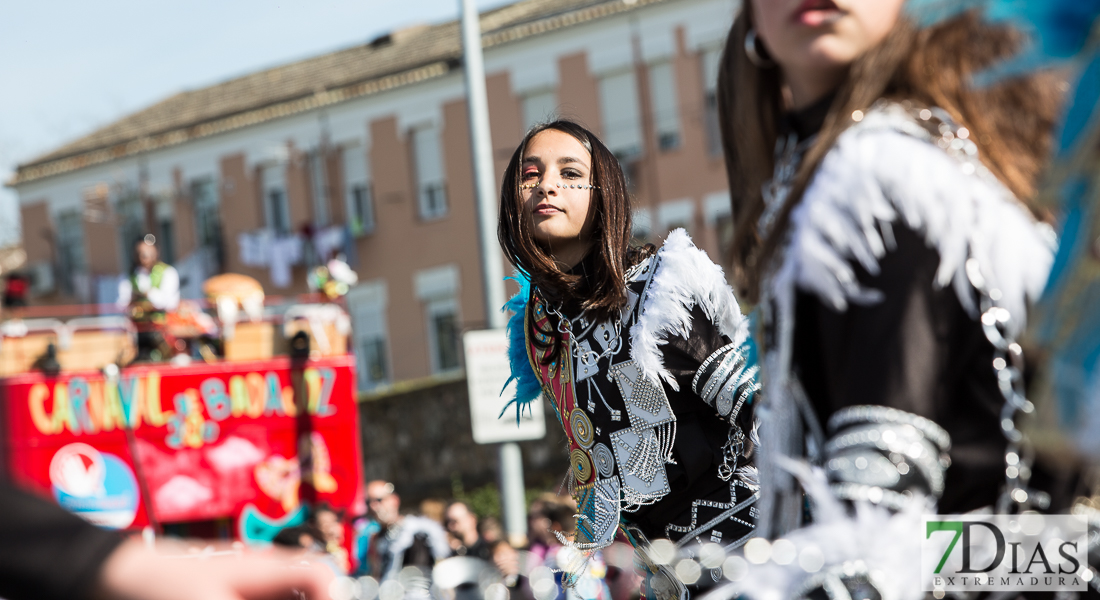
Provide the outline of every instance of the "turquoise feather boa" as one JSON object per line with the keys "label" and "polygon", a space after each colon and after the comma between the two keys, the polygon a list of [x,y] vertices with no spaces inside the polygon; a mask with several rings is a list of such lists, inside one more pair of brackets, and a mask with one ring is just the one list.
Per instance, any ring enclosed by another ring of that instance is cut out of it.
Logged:
{"label": "turquoise feather boa", "polygon": [[526,274],[517,270],[512,277],[506,278],[516,282],[520,291],[502,307],[502,311],[512,312],[507,327],[509,346],[508,352],[511,374],[505,385],[505,389],[513,380],[517,383],[515,396],[502,408],[500,416],[503,416],[510,406],[515,405],[517,426],[524,413],[531,414],[531,402],[539,398],[542,392],[542,387],[528,360],[524,327],[526,309],[531,293],[530,280]]}

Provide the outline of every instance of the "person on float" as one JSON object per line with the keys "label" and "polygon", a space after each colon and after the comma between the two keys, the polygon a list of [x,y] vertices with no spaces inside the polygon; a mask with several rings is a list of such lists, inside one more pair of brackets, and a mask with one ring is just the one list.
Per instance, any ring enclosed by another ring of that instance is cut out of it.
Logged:
{"label": "person on float", "polygon": [[133,259],[134,265],[128,277],[120,281],[117,304],[121,307],[128,308],[135,320],[152,320],[163,319],[164,313],[175,310],[180,305],[180,281],[178,271],[170,265],[159,260],[159,252],[155,244],[155,236],[147,235],[135,244],[133,250]]}
{"label": "person on float", "polygon": [[[544,390],[569,440],[571,468],[569,483],[580,513],[573,545],[581,551],[594,551],[612,544],[623,523],[631,541],[644,550],[646,539],[666,538],[682,546],[715,543],[726,549],[736,549],[754,534],[753,506],[758,492],[753,461],[753,398],[758,388],[747,324],[723,273],[681,228],[670,233],[659,251],[652,245],[632,248],[632,202],[623,172],[616,158],[597,137],[577,123],[561,120],[533,127],[513,154],[503,179],[498,236],[506,256],[517,269],[521,290],[508,304],[511,371],[517,382],[517,419]],[[661,593],[682,591],[665,586]]]}
{"label": "person on float", "polygon": [[176,337],[171,334],[168,325],[168,314],[180,306],[180,284],[178,272],[175,268],[159,260],[159,253],[155,244],[155,237],[150,234],[135,243],[133,250],[133,267],[129,275],[119,282],[117,306],[127,311],[138,328],[138,360],[166,360],[178,352]]}
{"label": "person on float", "polygon": [[1047,153],[1059,93],[1052,78],[1024,77],[976,86],[972,77],[1017,50],[1021,36],[970,11],[925,28],[903,9],[904,0],[753,0],[745,3],[731,30],[721,62],[718,91],[720,119],[735,221],[733,274],[743,298],[761,308],[763,389],[760,462],[762,489],[760,532],[778,538],[814,519],[786,458],[804,458],[823,469],[832,496],[845,502],[869,502],[897,511],[916,501],[937,500],[939,513],[960,513],[984,507],[1016,510],[1042,506],[1044,484],[1005,437],[1014,436],[998,378],[1015,377],[990,341],[1002,337],[1010,355],[1021,353],[1013,338],[1023,331],[1028,303],[1039,295],[1053,261],[1053,236],[1035,202],[1036,180]]}

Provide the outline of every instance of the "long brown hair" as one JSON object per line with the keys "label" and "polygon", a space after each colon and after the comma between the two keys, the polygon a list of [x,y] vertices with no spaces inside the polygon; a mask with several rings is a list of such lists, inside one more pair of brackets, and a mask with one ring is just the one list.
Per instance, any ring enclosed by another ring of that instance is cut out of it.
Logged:
{"label": "long brown hair", "polygon": [[[624,271],[637,260],[637,252],[631,250],[631,201],[623,171],[616,158],[595,135],[580,125],[568,120],[559,120],[535,126],[529,131],[511,158],[503,178],[499,212],[498,239],[509,261],[530,277],[532,284],[547,301],[553,304],[572,306],[588,311],[597,321],[607,319],[627,304]],[[524,210],[521,190],[523,157],[530,140],[539,133],[551,129],[565,133],[573,137],[589,151],[592,160],[591,183],[594,187],[587,219],[593,219],[592,247],[583,261],[584,275],[563,272],[548,253],[534,240],[529,216]]]}
{"label": "long brown hair", "polygon": [[729,179],[735,231],[732,252],[734,280],[747,301],[758,302],[762,276],[786,237],[791,211],[800,201],[821,161],[843,131],[852,124],[851,113],[868,108],[881,97],[940,107],[971,131],[984,165],[1023,202],[1034,210],[1037,179],[1049,149],[1059,96],[1052,76],[1019,77],[984,87],[973,85],[971,76],[1018,50],[1022,35],[1006,26],[988,24],[972,11],[927,28],[919,28],[903,15],[890,35],[878,46],[857,59],[836,94],[818,137],[807,151],[769,236],[761,237],[755,226],[763,210],[762,186],[772,175],[779,117],[784,109],[779,69],[755,67],[744,52],[744,39],[753,25],[751,2],[746,1],[730,32],[721,61],[718,86],[719,117]]}

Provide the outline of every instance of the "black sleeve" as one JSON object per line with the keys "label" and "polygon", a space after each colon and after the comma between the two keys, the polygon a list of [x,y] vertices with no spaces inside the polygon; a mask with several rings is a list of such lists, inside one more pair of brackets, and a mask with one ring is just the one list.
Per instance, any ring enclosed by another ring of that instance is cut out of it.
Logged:
{"label": "black sleeve", "polygon": [[[659,503],[642,507],[631,517],[631,521],[654,535],[665,536],[664,527],[678,518],[698,499],[723,496],[729,502],[730,483],[718,478],[718,469],[724,459],[723,446],[728,442],[731,431],[731,422],[692,390],[692,382],[698,370],[709,357],[730,344],[730,339],[723,335],[698,305],[691,310],[691,327],[689,336],[670,335],[660,347],[665,367],[676,380],[678,391],[665,382],[664,387],[671,408],[676,417],[676,435],[673,447],[674,463],[665,464],[671,490]],[[747,437],[751,429],[753,405],[747,402],[736,418],[736,423]],[[738,467],[752,464],[752,459],[745,455],[738,460]]]}
{"label": "black sleeve", "polygon": [[[731,339],[722,334],[700,306],[696,305],[691,311],[692,323],[690,336],[684,337],[676,335],[670,336],[662,349],[665,366],[677,381],[679,391],[667,390],[675,410],[702,414],[719,421],[728,429],[730,412],[723,413],[713,400],[709,402],[702,397],[710,376],[715,375],[713,397],[727,384],[731,394],[748,393],[750,397],[740,407],[733,421],[747,433],[752,425],[753,394],[748,392],[752,385],[739,384],[738,378],[742,376],[742,381],[758,380],[749,364],[744,362],[747,357],[741,356],[743,348],[731,346]],[[727,358],[727,368],[723,372],[715,373],[719,365]],[[692,388],[698,374],[698,393]]]}
{"label": "black sleeve", "polygon": [[927,418],[945,429],[951,438],[951,467],[947,470],[945,492],[940,501],[940,512],[959,512],[992,503],[1003,477],[1004,440],[999,429],[999,412],[1004,402],[992,374],[993,349],[984,336],[978,321],[964,309],[953,287],[935,286],[934,277],[940,261],[937,251],[927,245],[918,233],[895,223],[896,246],[880,260],[880,273],[873,275],[856,265],[857,277],[864,286],[883,292],[882,302],[851,306],[839,313],[806,291],[796,297],[793,366],[823,426],[831,415],[849,406],[882,405]]}
{"label": "black sleeve", "polygon": [[54,504],[17,489],[6,483],[0,483],[0,596],[9,600],[82,600],[90,597],[97,582],[102,565],[122,541],[121,535],[97,527]]}
{"label": "black sleeve", "polygon": [[[728,353],[737,349],[730,346],[731,340],[720,332],[699,305],[692,308],[691,334],[687,337],[672,335],[667,338],[667,343],[661,347],[665,366],[676,380],[679,390],[674,390],[666,385],[666,393],[677,419],[678,430],[675,450],[689,482],[694,482],[699,476],[722,462],[722,447],[727,441],[730,429],[729,413],[722,415],[714,404],[709,404],[693,390],[693,381],[702,365],[713,356],[712,364],[718,362]],[[739,409],[734,422],[747,436],[752,426],[753,403],[750,399]],[[729,379],[736,374],[731,368]]]}

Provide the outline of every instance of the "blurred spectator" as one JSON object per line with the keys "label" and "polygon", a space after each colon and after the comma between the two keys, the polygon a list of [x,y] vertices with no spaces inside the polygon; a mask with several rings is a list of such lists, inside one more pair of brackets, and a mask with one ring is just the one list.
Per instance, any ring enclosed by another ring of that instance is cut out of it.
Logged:
{"label": "blurred spectator", "polygon": [[[573,539],[576,507],[565,499],[546,498],[535,504],[528,521],[536,526],[529,533],[532,537],[532,554],[543,548],[542,565],[552,571],[558,592],[554,600],[611,600],[610,590],[603,579],[608,573],[601,552],[595,552],[588,556],[572,547],[563,544],[563,540]],[[566,576],[574,582],[570,585],[564,585]]]}
{"label": "blurred spectator", "polygon": [[3,298],[3,305],[6,307],[19,307],[26,306],[27,302],[26,298],[29,286],[29,282],[25,276],[19,273],[11,273],[7,278]]}
{"label": "blurred spectator", "polygon": [[324,535],[318,528],[311,524],[283,528],[272,541],[274,545],[290,549],[302,549],[300,559],[326,565],[335,575],[343,575],[348,572],[340,567],[336,558],[326,550]]}
{"label": "blurred spectator", "polygon": [[505,540],[498,540],[490,545],[491,561],[501,573],[503,582],[509,591],[509,600],[535,600],[531,589],[527,575],[532,565],[524,563],[529,560],[529,554],[518,551]]}
{"label": "blurred spectator", "polygon": [[400,497],[395,493],[393,483],[377,480],[367,484],[366,491],[367,504],[371,514],[381,527],[368,542],[367,560],[370,568],[370,574],[382,581],[395,578],[404,566],[414,566],[430,570],[435,562],[451,555],[445,531],[436,521],[422,517],[400,515]]}
{"label": "blurred spectator", "polygon": [[444,514],[447,504],[443,500],[432,498],[422,500],[419,506],[419,514],[424,517],[428,518],[444,526]]}
{"label": "blurred spectator", "polygon": [[456,500],[447,506],[445,514],[444,524],[452,540],[451,546],[456,555],[474,557],[488,561],[491,557],[491,551],[489,545],[481,538],[478,528],[478,519],[465,503]]}
{"label": "blurred spectator", "polygon": [[321,533],[324,550],[331,555],[336,563],[345,574],[350,572],[351,568],[348,552],[344,545],[345,539],[345,533],[342,514],[338,512],[326,503],[321,503],[314,510],[310,523]]}
{"label": "blurred spectator", "polygon": [[546,493],[540,495],[531,503],[528,514],[528,527],[529,549],[540,561],[544,559],[547,551],[553,545],[560,544],[553,532],[551,514],[565,512],[575,513],[575,509],[571,498]]}
{"label": "blurred spectator", "polygon": [[[369,545],[371,539],[382,527],[368,510],[365,500],[356,512],[361,515],[353,521],[352,526],[353,541],[352,550],[355,561],[354,576],[370,575],[370,567],[368,559]],[[364,487],[364,499],[367,494]]]}
{"label": "blurred spectator", "polygon": [[482,539],[487,544],[491,546],[504,538],[503,530],[499,520],[492,516],[486,516],[479,521],[478,527],[478,531]]}
{"label": "blurred spectator", "polygon": [[319,530],[309,525],[301,525],[281,529],[272,541],[274,545],[289,548],[299,548],[317,552],[324,552],[323,535]]}
{"label": "blurred spectator", "polygon": [[607,566],[607,574],[604,579],[611,593],[613,600],[637,600],[641,594],[642,576],[635,564],[634,548],[627,541],[625,537],[620,534],[619,540],[607,548],[601,551]]}

